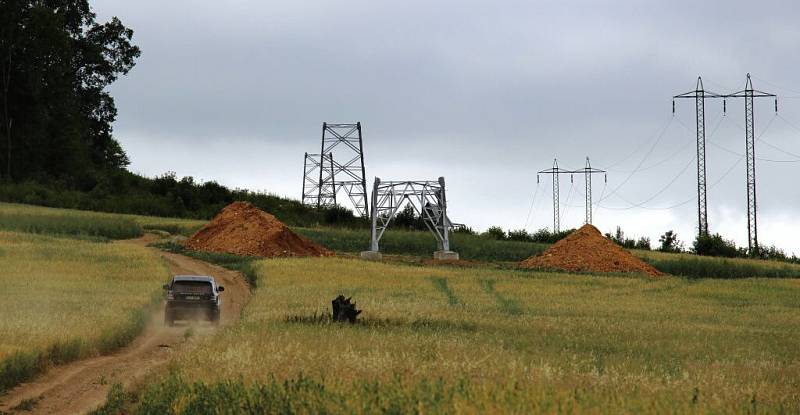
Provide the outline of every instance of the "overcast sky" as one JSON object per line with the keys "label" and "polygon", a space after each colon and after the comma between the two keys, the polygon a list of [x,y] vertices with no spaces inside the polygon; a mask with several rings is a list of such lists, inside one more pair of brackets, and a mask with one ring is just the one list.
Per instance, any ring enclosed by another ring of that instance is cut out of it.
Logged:
{"label": "overcast sky", "polygon": [[[694,89],[697,76],[703,76],[705,89],[725,94],[744,89],[746,73],[751,72],[755,88],[780,95],[778,117],[769,98],[756,103],[757,156],[758,188],[760,241],[800,254],[799,190],[800,150],[799,5],[794,1],[764,2],[740,1],[548,1],[213,1],[97,0],[92,4],[101,21],[116,15],[133,30],[142,55],[133,71],[111,88],[119,111],[114,133],[129,154],[133,171],[151,176],[170,171],[228,185],[301,198],[303,152],[319,152],[321,122],[362,122],[367,181],[447,178],[450,217],[480,230],[495,224],[507,229],[552,227],[552,185],[548,175],[537,184],[536,171],[551,167],[555,157],[562,168],[581,169],[588,155],[594,167],[609,169],[607,186],[600,175],[594,177],[595,225],[607,233],[620,224],[628,237],[649,236],[656,244],[659,235],[671,228],[689,245],[697,226],[694,101],[680,99],[673,118],[671,96]],[[722,117],[722,102],[706,102],[709,229],[747,246],[743,101],[729,100],[727,116]],[[579,226],[583,223],[584,180],[561,177],[562,228]]]}

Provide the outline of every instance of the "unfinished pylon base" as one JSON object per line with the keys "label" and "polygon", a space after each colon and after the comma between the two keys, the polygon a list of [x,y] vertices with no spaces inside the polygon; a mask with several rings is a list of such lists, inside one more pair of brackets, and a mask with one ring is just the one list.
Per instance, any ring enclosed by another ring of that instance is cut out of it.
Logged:
{"label": "unfinished pylon base", "polygon": [[440,250],[434,252],[433,255],[434,260],[459,260],[459,255],[457,252],[451,251]]}
{"label": "unfinished pylon base", "polygon": [[381,252],[377,251],[362,251],[359,256],[363,259],[370,260],[379,261],[383,258]]}

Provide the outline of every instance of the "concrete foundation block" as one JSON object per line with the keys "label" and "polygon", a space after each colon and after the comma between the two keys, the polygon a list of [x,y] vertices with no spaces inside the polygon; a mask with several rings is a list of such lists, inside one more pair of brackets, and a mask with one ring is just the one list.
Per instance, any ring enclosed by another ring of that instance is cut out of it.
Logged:
{"label": "concrete foundation block", "polygon": [[377,251],[362,251],[359,256],[363,259],[369,260],[373,260],[377,261],[382,259],[382,255],[381,252]]}
{"label": "concrete foundation block", "polygon": [[457,252],[440,250],[441,251],[434,251],[433,256],[434,260],[459,260],[459,255]]}

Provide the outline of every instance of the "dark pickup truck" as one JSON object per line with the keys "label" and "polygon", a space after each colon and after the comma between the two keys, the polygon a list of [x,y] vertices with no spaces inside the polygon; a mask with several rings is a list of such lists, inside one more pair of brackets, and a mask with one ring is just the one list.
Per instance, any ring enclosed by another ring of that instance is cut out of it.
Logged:
{"label": "dark pickup truck", "polygon": [[172,326],[175,320],[206,319],[217,325],[220,319],[220,309],[221,303],[220,294],[225,288],[217,284],[213,277],[207,276],[183,275],[175,275],[170,283],[163,286],[166,291],[166,302],[164,320],[166,325]]}

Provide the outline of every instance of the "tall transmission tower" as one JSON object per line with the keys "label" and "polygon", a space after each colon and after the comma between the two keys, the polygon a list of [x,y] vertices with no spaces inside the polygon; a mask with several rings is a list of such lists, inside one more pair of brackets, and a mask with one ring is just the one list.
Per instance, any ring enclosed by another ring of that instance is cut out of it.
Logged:
{"label": "tall transmission tower", "polygon": [[[334,123],[323,123],[320,153],[306,156],[304,172],[303,203],[314,204],[318,207],[326,207],[335,206],[337,202],[336,195],[340,189],[344,189],[353,205],[354,209],[358,215],[365,217],[369,216],[361,123],[352,124]],[[318,179],[315,183],[307,177],[311,172],[318,172]],[[309,163],[308,159],[311,155],[317,158],[317,163]]]}
{"label": "tall transmission tower", "polygon": [[559,195],[559,174],[572,174],[573,172],[569,170],[559,168],[558,166],[557,159],[554,159],[553,168],[542,170],[537,173],[537,184],[539,181],[539,174],[551,174],[553,183],[553,213],[554,233],[560,232],[560,218]]}
{"label": "tall transmission tower", "polygon": [[[586,157],[586,164],[583,169],[575,170],[574,173],[583,173],[585,181],[585,224],[592,224],[592,174],[596,174],[601,173],[606,174],[606,170],[596,169],[591,167],[590,161],[589,157]],[[604,177],[607,183],[607,176]]]}
{"label": "tall transmission tower", "polygon": [[[304,158],[304,174],[301,203],[308,205],[316,205],[319,201],[320,188],[318,179],[319,171],[324,170],[326,177],[333,172],[333,163],[332,154],[325,155],[324,157],[320,157],[320,154],[313,154],[305,153]],[[326,207],[330,206],[329,201],[335,203],[335,194],[334,199],[326,198]],[[320,165],[320,159],[324,161]],[[322,166],[327,166],[323,169]],[[326,180],[330,182],[332,180]]]}
{"label": "tall transmission tower", "polygon": [[705,144],[705,100],[712,98],[723,98],[725,96],[704,90],[701,77],[698,78],[695,90],[674,96],[672,108],[673,114],[675,113],[675,99],[680,98],[693,98],[696,102],[696,122],[697,144],[697,158],[698,198],[698,234],[701,236],[708,236],[707,202],[706,170],[705,155],[706,157]]}
{"label": "tall transmission tower", "polygon": [[726,98],[744,98],[745,106],[745,122],[747,173],[747,189],[748,241],[749,253],[752,255],[758,255],[759,251],[757,232],[757,213],[756,192],[755,153],[754,110],[754,98],[759,97],[773,97],[775,100],[775,110],[776,114],[778,110],[777,101],[777,95],[764,92],[753,89],[751,78],[748,72],[744,90],[726,95]]}

